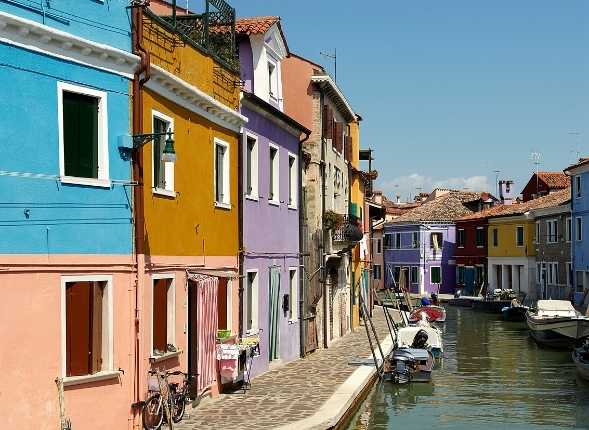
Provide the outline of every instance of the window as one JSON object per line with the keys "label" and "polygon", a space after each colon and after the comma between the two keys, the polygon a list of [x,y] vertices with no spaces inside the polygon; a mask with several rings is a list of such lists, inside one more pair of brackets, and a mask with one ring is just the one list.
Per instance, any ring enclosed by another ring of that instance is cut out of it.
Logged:
{"label": "window", "polygon": [[567,217],[565,227],[566,225],[566,240],[567,242],[571,242],[572,238],[572,221],[571,217]]}
{"label": "window", "polygon": [[373,278],[376,280],[380,280],[382,276],[381,270],[382,270],[380,265],[376,265],[376,263],[373,267]]}
{"label": "window", "polygon": [[484,270],[484,266],[475,266],[475,281],[477,286],[482,286],[484,282],[485,271]]}
{"label": "window", "polygon": [[557,220],[548,220],[547,222],[546,220],[547,230],[547,243],[555,243],[557,242],[558,234],[558,224]]}
{"label": "window", "polygon": [[275,204],[279,204],[279,152],[278,147],[270,144],[269,151],[269,193],[268,198],[270,202]]}
{"label": "window", "polygon": [[393,275],[395,283],[398,285],[400,280],[400,272],[401,268],[399,266],[395,266],[393,271]]}
{"label": "window", "polygon": [[257,138],[248,134],[246,136],[246,196],[256,199],[258,196],[258,142]]}
{"label": "window", "polygon": [[540,263],[536,263],[536,280],[538,284],[541,284],[542,280],[541,278],[542,268],[542,264]]}
{"label": "window", "polygon": [[524,227],[522,226],[517,226],[516,229],[516,246],[519,247],[523,247],[524,245]]}
{"label": "window", "polygon": [[60,162],[60,174],[62,182],[70,182],[90,185],[109,186],[108,148],[107,96],[104,92],[64,83],[58,83],[59,150]]}
{"label": "window", "polygon": [[258,286],[257,271],[248,271],[246,278],[246,310],[245,308],[246,329],[248,333],[254,333],[258,331]]}
{"label": "window", "polygon": [[110,295],[112,277],[101,277],[95,278],[82,276],[78,278],[70,277],[62,277],[62,301],[65,311],[65,325],[62,325],[62,353],[65,359],[62,363],[62,372],[67,377],[90,375],[103,371],[112,370],[112,305]]}
{"label": "window", "polygon": [[218,329],[228,330],[232,331],[232,306],[232,291],[231,280],[227,278],[218,278],[217,306],[218,324]]}
{"label": "window", "polygon": [[298,179],[297,164],[297,159],[295,155],[289,154],[289,189],[289,198],[288,205],[292,208],[296,208],[297,204]]}
{"label": "window", "polygon": [[465,230],[463,229],[458,229],[457,232],[457,246],[461,248],[463,248],[465,244]]}
{"label": "window", "polygon": [[272,62],[268,62],[268,84],[269,94],[271,98],[278,99],[278,93],[277,89],[278,85],[277,74],[277,65]]}
{"label": "window", "polygon": [[418,275],[418,267],[416,266],[412,266],[411,268],[410,277],[410,281],[412,284],[416,284],[419,282]]}
{"label": "window", "polygon": [[582,180],[581,175],[577,175],[576,177],[575,175],[575,193],[577,198],[580,198],[582,195]]}
{"label": "window", "polygon": [[174,279],[168,275],[161,276],[153,277],[152,325],[152,356],[159,356],[168,352],[168,345],[175,345],[175,296]]}
{"label": "window", "polygon": [[439,266],[432,266],[430,269],[430,283],[433,284],[441,284],[441,267]]}
{"label": "window", "polygon": [[567,287],[571,287],[573,284],[573,273],[572,264],[571,262],[567,262],[566,265],[566,271],[567,283]]}
{"label": "window", "polygon": [[[153,139],[152,162],[152,187],[155,194],[163,194],[168,195],[171,193],[174,197],[174,162],[166,162],[162,161],[163,152],[166,144],[167,136],[163,135]],[[162,133],[173,132],[173,119],[156,111],[152,111],[153,128],[153,133]]]}
{"label": "window", "polygon": [[215,200],[216,206],[228,208],[230,207],[230,183],[229,148],[228,144],[218,139],[214,139],[215,155]]}
{"label": "window", "polygon": [[576,271],[576,292],[580,293],[583,292],[584,286],[584,281],[583,276],[584,278],[584,272],[582,271]]}
{"label": "window", "polygon": [[548,274],[547,279],[547,283],[549,284],[553,284],[554,282],[554,277],[553,264],[548,262],[547,267]]}
{"label": "window", "polygon": [[582,241],[582,233],[583,221],[581,217],[577,217],[576,220],[576,228],[575,235],[576,241]]}
{"label": "window", "polygon": [[436,251],[440,249],[443,243],[443,234],[439,232],[435,232],[437,233],[431,233],[430,238],[430,248],[435,249]]}
{"label": "window", "polygon": [[378,239],[376,239],[377,246],[377,250],[376,252],[377,254],[381,254],[382,252],[382,243],[380,238]]}
{"label": "window", "polygon": [[413,232],[412,235],[412,247],[415,248],[419,248],[420,246],[420,241],[419,232]]}
{"label": "window", "polygon": [[395,248],[397,249],[401,249],[401,233],[396,233],[395,236]]}
{"label": "window", "polygon": [[541,223],[540,221],[536,221],[535,226],[535,242],[538,244],[542,243],[541,242]]}
{"label": "window", "polygon": [[493,245],[494,247],[498,247],[499,245],[498,234],[498,230],[499,229],[495,228],[492,230],[493,240]]}
{"label": "window", "polygon": [[463,285],[465,281],[465,267],[461,265],[459,266],[457,266],[457,282],[458,284]]}
{"label": "window", "polygon": [[483,248],[486,244],[486,237],[484,227],[477,227],[476,232],[476,239],[475,244],[476,242],[476,247],[481,248]]}
{"label": "window", "polygon": [[298,287],[297,270],[292,267],[289,271],[289,283],[290,288],[289,291],[290,296],[289,303],[289,308],[288,312],[290,321],[298,321]]}
{"label": "window", "polygon": [[393,244],[393,240],[392,239],[393,235],[388,233],[384,235],[384,245],[385,249],[392,249]]}

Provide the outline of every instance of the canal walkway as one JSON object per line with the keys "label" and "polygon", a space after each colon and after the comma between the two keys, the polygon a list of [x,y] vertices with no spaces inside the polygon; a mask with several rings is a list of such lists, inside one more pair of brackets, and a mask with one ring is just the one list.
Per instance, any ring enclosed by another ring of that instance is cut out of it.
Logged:
{"label": "canal walkway", "polygon": [[[252,380],[251,388],[247,393],[227,394],[188,410],[185,419],[173,427],[178,430],[239,428],[246,430],[257,430],[273,428],[294,429],[329,428],[338,422],[367,385],[374,377],[374,366],[353,364],[354,359],[371,357],[365,330],[362,325],[355,331],[334,342],[328,349],[320,349],[303,359],[299,359],[267,372]],[[374,322],[383,348],[391,349],[392,344],[381,308],[374,309]]]}

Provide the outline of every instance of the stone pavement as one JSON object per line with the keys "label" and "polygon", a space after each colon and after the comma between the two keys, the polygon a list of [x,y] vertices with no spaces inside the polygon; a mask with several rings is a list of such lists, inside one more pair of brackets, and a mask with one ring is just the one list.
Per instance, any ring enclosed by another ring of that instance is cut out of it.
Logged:
{"label": "stone pavement", "polygon": [[[299,359],[265,373],[253,379],[251,388],[247,393],[225,394],[214,400],[187,411],[187,415],[182,422],[173,427],[178,430],[209,429],[223,430],[230,429],[254,430],[275,428],[302,420],[311,416],[335,393],[338,388],[358,367],[347,363],[358,356],[364,358],[370,356],[370,349],[364,326],[360,326],[355,332],[348,334],[334,343],[330,348],[318,350],[303,359]],[[376,307],[373,319],[381,343],[388,335],[388,329],[381,308]]]}

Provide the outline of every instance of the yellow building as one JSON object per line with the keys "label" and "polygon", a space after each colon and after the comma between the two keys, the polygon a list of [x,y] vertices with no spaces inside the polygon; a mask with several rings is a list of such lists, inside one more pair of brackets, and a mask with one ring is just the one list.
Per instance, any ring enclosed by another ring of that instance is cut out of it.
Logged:
{"label": "yellow building", "polygon": [[[349,150],[350,182],[351,186],[349,211],[351,216],[356,217],[363,226],[365,225],[364,218],[364,184],[362,174],[360,170],[360,117],[357,116],[357,120],[349,123]],[[366,254],[369,250],[369,238],[364,234],[363,243],[355,246],[352,252],[351,266],[352,270],[352,303],[351,328],[354,329],[359,326],[360,320],[360,294],[363,289],[363,297],[368,297],[367,292],[370,278],[368,270],[364,263]],[[362,231],[367,231],[364,227]]]}
{"label": "yellow building", "polygon": [[[233,34],[216,33],[213,44],[211,35],[196,40],[210,40],[206,47],[193,40],[198,29],[214,29],[214,23],[203,26],[204,17],[200,15],[157,16],[151,9],[145,9],[141,25],[137,28],[139,48],[145,51],[151,63],[143,75],[145,83],[136,96],[141,102],[141,134],[155,134],[153,140],[144,146],[138,156],[140,169],[137,179],[142,193],[137,194],[137,247],[141,304],[141,356],[143,373],[147,375],[147,368],[179,368],[192,374],[198,374],[198,392],[209,387],[214,394],[218,388],[214,340],[219,329],[230,330],[235,336],[239,329],[238,265],[239,261],[238,166],[238,135],[245,118],[238,113],[240,87],[235,54],[235,39]],[[176,158],[168,156],[172,138]]]}

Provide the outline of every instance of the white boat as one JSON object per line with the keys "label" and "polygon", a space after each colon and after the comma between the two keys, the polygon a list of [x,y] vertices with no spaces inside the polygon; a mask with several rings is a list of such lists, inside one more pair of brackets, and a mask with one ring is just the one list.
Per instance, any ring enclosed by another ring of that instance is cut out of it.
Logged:
{"label": "white boat", "polygon": [[573,346],[576,340],[589,336],[589,318],[582,316],[573,306],[569,301],[563,300],[541,300],[537,302],[537,308],[526,313],[526,321],[530,330],[530,334],[538,343],[554,347],[564,347],[569,348]]}
{"label": "white boat", "polygon": [[[414,347],[415,336],[421,331],[424,331],[427,335],[427,343],[426,348],[430,350],[435,358],[442,355],[443,349],[442,335],[440,330],[430,324],[424,318],[415,325],[401,328],[398,330],[397,341],[398,348],[407,348]],[[422,318],[428,317],[423,314]]]}
{"label": "white boat", "polygon": [[574,349],[572,353],[572,357],[575,364],[578,372],[580,376],[586,380],[589,380],[589,343],[585,343],[583,346]]}

